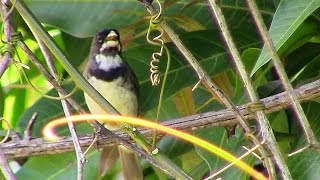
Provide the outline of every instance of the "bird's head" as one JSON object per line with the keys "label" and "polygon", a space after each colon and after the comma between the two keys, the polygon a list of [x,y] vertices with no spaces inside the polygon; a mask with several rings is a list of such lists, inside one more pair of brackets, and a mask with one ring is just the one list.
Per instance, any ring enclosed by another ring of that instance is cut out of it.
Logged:
{"label": "bird's head", "polygon": [[114,53],[118,54],[121,53],[121,49],[120,36],[117,30],[113,29],[105,29],[101,31],[96,35],[97,44],[98,42],[99,46],[99,52],[103,54],[106,53]]}

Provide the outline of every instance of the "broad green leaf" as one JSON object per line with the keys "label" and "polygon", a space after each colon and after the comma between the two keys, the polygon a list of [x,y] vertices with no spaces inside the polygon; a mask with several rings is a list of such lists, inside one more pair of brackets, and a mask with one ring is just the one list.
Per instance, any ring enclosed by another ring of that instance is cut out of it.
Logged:
{"label": "broad green leaf", "polygon": [[[233,86],[232,88],[234,82],[231,82],[228,76],[227,70],[217,75],[212,78],[214,82],[218,85],[223,92],[224,92],[225,96],[231,99],[232,99],[234,94],[233,90]],[[223,104],[221,100],[216,96],[213,97],[220,102],[222,104]]]}
{"label": "broad green leaf", "polygon": [[[316,9],[320,7],[320,0],[282,0],[274,16],[269,32],[275,46],[277,50],[278,50],[284,46],[301,25],[307,17],[309,17]],[[251,76],[262,66],[270,61],[270,56],[268,51],[266,47],[264,46],[261,54],[256,64],[251,73]],[[294,38],[298,39],[303,38],[307,34],[311,32],[306,31],[302,31]],[[293,43],[295,42],[290,42]]]}
{"label": "broad green leaf", "polygon": [[[182,167],[185,172],[189,174],[192,172],[196,171],[194,170],[199,168],[199,166],[202,166],[203,162],[203,160],[195,150],[182,154],[180,158],[182,162]],[[209,170],[207,168],[203,168],[204,172]],[[198,177],[193,177],[193,178],[197,179],[201,179]],[[201,174],[203,173],[198,173]]]}
{"label": "broad green leaf", "polygon": [[71,36],[65,33],[62,33],[62,38],[64,43],[65,49],[66,54],[69,59],[74,67],[79,67],[84,61],[88,56],[90,51],[87,49],[89,49],[91,44],[92,38],[77,38],[73,36]]}
{"label": "broad green leaf", "polygon": [[244,64],[245,64],[245,65],[247,72],[251,72],[252,68],[253,68],[254,64],[258,58],[260,53],[261,53],[261,50],[257,48],[249,48],[247,49],[243,52],[241,56]]}
{"label": "broad green leaf", "polygon": [[291,144],[294,139],[295,138],[291,137],[289,133],[290,133],[287,115],[285,112],[286,111],[281,111],[272,114],[268,116],[272,129],[275,135],[277,141],[281,150],[284,154],[286,154],[290,151],[291,147]]}
{"label": "broad green leaf", "polygon": [[[48,155],[39,157],[33,157],[29,158],[27,162],[23,165],[20,171],[16,174],[18,179],[31,179],[35,180],[52,179],[57,180],[74,179],[77,175],[77,165],[75,155],[74,153],[65,153],[63,154]],[[85,164],[84,173],[84,179],[98,179],[98,168],[91,168],[98,166],[99,157],[99,153],[96,151],[87,154],[86,157],[87,160]]]}
{"label": "broad green leaf", "polygon": [[284,62],[286,65],[286,71],[288,75],[290,78],[291,82],[293,82],[296,84],[304,84],[308,82],[312,79],[318,79],[320,75],[320,70],[319,72],[320,66],[320,44],[310,43],[308,43],[303,46],[290,54],[285,60],[284,58]]}
{"label": "broad green leaf", "polygon": [[5,111],[4,116],[5,119],[10,123],[12,127],[16,127],[18,121],[17,121],[21,115],[25,110],[27,101],[27,96],[26,89],[12,89],[5,95],[7,96],[5,100],[5,107],[8,108],[13,109],[10,111]]}
{"label": "broad green leaf", "polygon": [[185,30],[185,31],[189,32],[196,31],[205,30],[205,27],[197,21],[185,15],[181,14],[176,14],[172,19],[177,25]]}
{"label": "broad green leaf", "polygon": [[112,1],[88,1],[79,0],[75,1],[57,0],[29,0],[25,2],[41,22],[49,24],[60,28],[66,32],[75,36],[82,37],[86,37],[94,34],[103,28],[120,28],[124,27],[134,21],[146,15],[146,13],[142,4],[135,0],[123,1],[116,0]]}
{"label": "broad green leaf", "polygon": [[[303,179],[310,180],[317,179],[320,175],[320,156],[318,152],[312,149],[310,149],[289,158],[288,159],[287,163],[293,178],[294,179]],[[304,103],[303,108],[308,118],[308,120],[310,124],[318,139],[319,141],[320,135],[320,111],[319,113],[320,104],[315,102]],[[305,145],[306,141],[304,135],[302,135],[302,130],[299,125],[297,132],[296,130],[292,132],[298,140],[295,147],[296,149]]]}
{"label": "broad green leaf", "polygon": [[[42,130],[43,126],[51,120],[64,116],[64,114],[60,100],[54,100],[46,98],[41,98],[28,109],[26,110],[21,118],[19,126],[23,131],[27,126],[28,123],[34,112],[38,113],[38,117],[35,122],[34,126],[32,130],[32,137],[42,137]],[[86,108],[86,105],[85,105],[82,91],[76,91],[73,95],[72,97],[78,101],[83,108]],[[86,124],[88,123],[83,123],[77,126],[77,130],[78,132],[87,133],[91,133],[89,125]],[[67,125],[62,127],[58,131],[60,135],[68,135],[69,130],[68,129]],[[68,84],[64,86],[68,91],[69,92],[71,92],[74,86],[73,84]],[[54,89],[50,91],[49,91],[48,95],[54,96],[58,97],[57,91]]]}
{"label": "broad green leaf", "polygon": [[167,7],[172,5],[173,4],[178,2],[179,1],[181,0],[164,0],[163,7]]}
{"label": "broad green leaf", "polygon": [[[136,0],[121,1],[121,0],[104,1],[100,0],[93,1],[85,0],[76,0],[72,1],[60,0],[25,0],[28,6],[40,21],[58,28],[74,36],[81,37],[86,37],[91,36],[103,28],[112,28],[121,29],[126,28],[139,21],[145,19],[145,17],[149,15],[143,4]],[[182,12],[186,15],[208,28],[216,27],[212,18],[206,2],[200,1],[190,3],[190,1],[188,0],[173,1],[166,1],[167,5],[171,5],[165,7],[164,12],[165,16],[170,17],[174,17],[176,13]],[[233,28],[240,28],[255,27],[250,23],[252,22],[245,20],[251,17],[249,13],[248,14],[246,3],[232,0],[222,1],[220,6],[223,8],[229,24]],[[273,4],[266,0],[258,2],[263,11],[263,14],[268,17],[273,14],[274,9]],[[142,27],[145,28],[149,24],[147,19]]]}
{"label": "broad green leaf", "polygon": [[292,175],[293,179],[315,180],[320,177],[320,157],[318,152],[314,150],[308,150],[304,152],[289,158],[287,161],[289,167]]}
{"label": "broad green leaf", "polygon": [[194,98],[193,97],[192,88],[190,87],[183,89],[174,95],[174,101],[179,112],[182,116],[186,116],[195,114],[196,113],[195,110]]}

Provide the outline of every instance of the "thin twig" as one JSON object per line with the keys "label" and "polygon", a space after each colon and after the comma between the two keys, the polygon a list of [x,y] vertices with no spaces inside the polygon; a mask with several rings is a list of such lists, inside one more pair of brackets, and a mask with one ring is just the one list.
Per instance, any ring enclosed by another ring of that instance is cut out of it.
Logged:
{"label": "thin twig", "polygon": [[311,127],[303,110],[297,98],[294,93],[293,88],[287,75],[281,62],[279,55],[278,55],[275,47],[269,34],[266,26],[263,21],[263,19],[256,3],[254,0],[247,0],[248,5],[255,22],[261,36],[269,52],[274,66],[280,78],[281,82],[285,89],[288,93],[289,98],[292,104],[292,107],[297,116],[298,120],[304,131],[305,132],[308,144],[315,149],[320,152],[320,144],[311,128]]}
{"label": "thin twig", "polygon": [[[10,9],[9,10],[9,5],[10,1],[6,0],[2,0],[1,3],[1,13],[3,21],[4,32],[5,38],[5,42],[11,42],[11,36],[14,29],[13,25],[12,24],[12,13],[9,13]],[[9,51],[5,51],[7,52],[4,52],[3,57],[4,58],[0,59],[0,76],[1,78],[3,74],[7,69],[11,63],[12,61],[12,55]]]}
{"label": "thin twig", "polygon": [[[85,157],[82,151],[78,138],[74,124],[72,122],[68,122],[68,125],[71,136],[73,140],[76,154],[77,162],[77,178],[78,180],[82,180],[83,178],[83,174],[85,159]],[[59,76],[56,68],[53,61],[53,58],[49,50],[39,38],[35,33],[34,35],[44,56],[47,63],[49,69],[52,75],[55,79],[57,81],[59,81]],[[72,116],[72,112],[70,104],[64,99],[62,101],[61,99],[62,106],[66,117]],[[58,91],[58,93],[60,97],[65,97],[60,93]]]}
{"label": "thin twig", "polygon": [[[257,93],[254,87],[246,70],[242,60],[239,52],[237,49],[228,27],[226,20],[223,14],[221,9],[217,3],[217,1],[209,0],[209,4],[212,9],[216,19],[217,23],[220,28],[222,35],[231,55],[234,62],[245,86],[247,91],[250,98],[253,103],[260,101]],[[262,133],[263,140],[266,141],[266,145],[270,150],[273,155],[278,166],[280,171],[285,171],[280,173],[288,176],[284,177],[284,179],[292,179],[288,168],[285,162],[279,147],[273,134],[271,126],[265,114],[262,109],[256,111],[255,114],[259,124],[260,130]],[[276,178],[276,174],[273,163],[271,157],[268,157],[264,149],[259,148],[262,155],[267,169],[270,176],[272,180]]]}
{"label": "thin twig", "polygon": [[[64,96],[68,96],[68,92],[62,87],[59,84],[51,74],[45,67],[45,66],[41,64],[41,63],[38,59],[29,48],[23,41],[18,41],[18,44],[21,49],[25,52],[30,59],[31,61],[40,72],[41,74],[45,76],[49,83],[60,93]],[[86,113],[86,111],[80,106],[78,102],[76,102],[73,98],[69,97],[67,99],[70,104],[79,112],[84,113]]]}
{"label": "thin twig", "polygon": [[[73,143],[71,138],[65,137],[55,142],[48,142],[41,138],[31,140],[30,142],[20,141],[13,141],[2,144],[0,146],[3,150],[7,158],[11,159],[25,157],[52,154],[74,151]],[[189,132],[199,129],[213,127],[233,125],[237,124],[237,120],[233,113],[225,109],[220,111],[203,113],[181,118],[166,121],[162,123],[163,125]],[[290,102],[286,92],[283,92],[260,100],[266,108],[265,111],[268,114],[285,109],[290,106]],[[301,102],[310,101],[320,96],[320,79],[302,86],[296,89],[295,92]],[[253,114],[246,109],[247,104],[242,105],[237,107],[237,108],[246,120],[253,119],[255,118]],[[115,145],[117,144],[116,140],[109,137],[102,137],[98,140],[101,147]],[[86,136],[78,138],[83,148],[87,148],[92,142],[92,136]],[[149,129],[139,128],[140,132],[149,138],[153,135],[153,131]],[[128,140],[128,135],[122,132],[116,132],[116,135]]]}
{"label": "thin twig", "polygon": [[[209,180],[214,178],[223,172],[224,172],[235,164],[235,162],[231,162],[233,163],[230,163],[218,171],[214,173],[210,174],[210,176],[205,178],[204,180]],[[253,148],[249,149],[247,149],[247,152],[246,152],[236,159],[239,160],[237,161],[241,160],[246,157],[250,154],[255,153],[253,152],[259,148],[259,145],[255,145]],[[264,144],[263,142],[262,144]]]}
{"label": "thin twig", "polygon": [[14,174],[11,168],[10,167],[8,162],[1,148],[0,149],[0,168],[4,177],[8,180],[15,180],[17,179]]}
{"label": "thin twig", "polygon": [[[71,136],[73,141],[76,154],[77,164],[77,180],[82,180],[83,178],[84,169],[85,157],[84,153],[82,151],[78,136],[74,125],[72,122],[68,122],[68,125]],[[62,106],[66,117],[68,117],[72,116],[72,112],[70,104],[65,100],[61,100]],[[64,96],[59,93],[59,96],[62,97]]]}
{"label": "thin twig", "polygon": [[6,70],[7,70],[10,65],[12,61],[12,58],[10,53],[9,52],[5,52],[3,56],[3,59],[0,59],[0,77],[2,77],[2,76]]}
{"label": "thin twig", "polygon": [[32,130],[34,123],[38,116],[39,115],[35,112],[34,112],[30,120],[29,121],[27,126],[24,132],[24,139],[27,140],[31,140],[32,136],[31,133],[32,135]]}

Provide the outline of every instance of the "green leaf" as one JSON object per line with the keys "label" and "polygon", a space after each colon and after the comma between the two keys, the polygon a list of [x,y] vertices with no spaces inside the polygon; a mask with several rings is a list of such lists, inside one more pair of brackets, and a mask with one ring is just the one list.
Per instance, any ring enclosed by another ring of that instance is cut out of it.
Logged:
{"label": "green leaf", "polygon": [[77,38],[73,36],[69,35],[65,33],[62,33],[62,38],[64,42],[66,55],[68,56],[71,62],[74,67],[79,67],[84,60],[85,59],[88,57],[89,53],[88,49],[89,49],[91,44],[92,38]]}
{"label": "green leaf", "polygon": [[[34,126],[32,130],[32,137],[42,137],[42,129],[45,124],[54,119],[65,116],[64,115],[64,114],[60,100],[54,100],[46,98],[43,97],[33,104],[30,108],[25,111],[21,118],[20,122],[19,127],[23,130],[27,127],[28,123],[34,112],[35,112],[39,115],[38,116],[35,122]],[[76,91],[73,95],[72,97],[78,101],[83,108],[87,108],[84,102],[83,92],[81,91]],[[92,129],[87,123],[83,123],[77,126],[77,132],[86,133],[91,133],[90,129]],[[58,129],[60,130],[58,131],[60,135],[68,135],[69,131],[67,126],[64,126]],[[68,92],[71,92],[74,87],[74,85],[70,83],[64,86]],[[53,90],[49,91],[48,95],[54,96],[58,96],[57,92],[55,89],[51,89]]]}
{"label": "green leaf", "polygon": [[[294,179],[303,179],[310,180],[317,179],[320,175],[320,155],[317,151],[309,149],[289,158],[288,157],[287,163],[293,178]],[[304,111],[306,114],[309,122],[312,129],[315,133],[316,136],[319,140],[320,136],[320,114],[319,107],[320,109],[320,104],[315,102],[304,103],[303,106]],[[300,148],[304,146],[306,142],[305,137],[302,133],[300,126],[298,127],[298,131],[294,131],[295,136],[298,140],[295,144],[295,149]]]}
{"label": "green leaf", "polygon": [[291,147],[291,144],[294,139],[295,138],[291,137],[289,133],[290,133],[287,115],[285,112],[286,111],[281,111],[272,114],[268,116],[272,129],[275,135],[277,141],[279,145],[281,151],[285,154],[286,154],[290,151]]}
{"label": "green leaf", "polygon": [[[58,28],[74,36],[81,37],[86,37],[94,35],[95,33],[104,28],[113,28],[120,29],[127,28],[139,21],[143,20],[146,22],[141,26],[145,29],[149,22],[144,18],[150,14],[144,8],[143,4],[136,0],[132,0],[122,1],[118,0],[108,1],[99,1],[77,0],[72,1],[60,0],[25,0],[28,6],[40,21]],[[208,10],[207,3],[202,1],[192,2],[188,0],[172,0],[164,2],[164,13],[168,19],[175,16],[177,12],[180,12],[208,28],[214,28],[215,25],[210,12]],[[254,28],[250,21],[245,20],[251,17],[247,10],[246,2],[228,1],[222,1],[221,4],[230,27],[237,28]],[[274,11],[273,4],[266,0],[257,1],[262,10],[262,13],[268,17],[273,14]],[[177,29],[177,26],[172,26],[176,29]],[[140,28],[138,32],[142,32]]]}
{"label": "green leaf", "polygon": [[[29,158],[27,162],[23,165],[21,169],[16,175],[18,179],[29,179],[38,180],[49,179],[62,180],[77,177],[77,164],[74,152],[68,153],[51,155],[47,155],[39,157],[33,157]],[[98,179],[98,168],[91,168],[97,166],[99,159],[99,154],[96,150],[86,155],[87,160],[84,167],[84,179]]]}
{"label": "green leaf", "polygon": [[5,111],[4,114],[4,118],[10,123],[12,127],[16,127],[17,123],[19,122],[19,118],[24,111],[26,110],[27,96],[26,89],[11,89],[6,95],[5,102],[4,106],[11,109],[11,111]]}
{"label": "green leaf", "polygon": [[[228,139],[225,129],[220,127],[204,129],[198,131],[197,134],[201,137],[213,143],[236,156],[239,156],[245,153],[247,151],[241,146],[247,146],[246,141],[242,134],[243,133],[237,130],[235,136]],[[201,149],[196,147],[197,150],[201,157],[206,161],[202,162],[205,163],[210,167],[210,172],[216,171],[221,168],[230,163],[216,156]],[[231,167],[231,168],[218,175],[223,179],[245,179],[248,175],[242,171],[235,167]],[[251,155],[250,155],[242,160],[252,165],[256,159]],[[202,174],[202,176],[204,175],[206,174]]]}
{"label": "green leaf", "polygon": [[181,14],[176,14],[172,19],[175,23],[186,31],[189,32],[194,31],[205,30],[205,27],[197,21],[196,20],[191,18],[188,16]]}
{"label": "green leaf", "polygon": [[290,54],[285,60],[284,58],[284,62],[286,65],[286,71],[291,81],[297,84],[303,84],[308,82],[312,79],[318,79],[320,74],[319,70],[320,68],[320,44],[310,43],[308,43],[303,46]]}
{"label": "green leaf", "polygon": [[301,153],[299,154],[289,158],[287,161],[290,171],[292,175],[293,179],[297,179],[314,180],[319,178],[320,176],[320,157],[318,152],[314,150],[308,150]]}
{"label": "green leaf", "polygon": [[[202,67],[212,76],[220,73],[230,68],[230,62],[228,53],[223,46],[223,43],[220,38],[217,31],[213,30],[207,30],[203,31],[198,31],[189,33],[185,33],[180,36],[187,48],[191,50],[191,52],[199,61]],[[128,62],[136,71],[136,73],[140,82],[141,92],[141,111],[144,112],[149,110],[157,104],[158,100],[159,88],[152,87],[149,80],[149,61],[152,53],[158,51],[158,47],[154,47],[149,45],[141,45],[141,46],[129,49],[123,55]],[[179,52],[176,52],[175,48],[170,43],[171,65],[168,76],[166,87],[164,94],[165,98],[170,97],[181,89],[193,85],[198,81],[198,77],[186,62]],[[247,33],[240,30],[234,32],[235,35],[239,43],[240,50],[246,49],[250,46],[258,45],[260,43]],[[164,72],[164,67],[166,62],[166,58],[161,58],[160,67],[160,72]],[[189,78],[182,78],[187,77]]]}
{"label": "green leaf", "polygon": [[[301,25],[305,19],[313,13],[316,9],[320,7],[320,0],[311,0],[307,1],[303,0],[282,0],[274,16],[269,32],[275,46],[277,50],[283,47],[289,40],[291,44],[297,41],[289,39],[293,37],[292,36],[298,29],[300,27],[305,28]],[[268,51],[266,47],[264,46],[261,54],[256,64],[251,73],[251,76],[262,66],[270,61],[270,56]],[[311,32],[305,31],[298,31],[297,37],[294,37],[294,39],[300,39],[307,35]],[[291,46],[292,44],[287,45],[285,46]],[[286,49],[282,51],[285,52]]]}
{"label": "green leaf", "polygon": [[254,64],[258,58],[260,53],[261,53],[261,50],[257,48],[249,48],[247,49],[243,52],[241,56],[244,62],[247,72],[251,72],[252,68],[253,68]]}
{"label": "green leaf", "polygon": [[85,37],[90,36],[94,34],[100,30],[107,27],[112,28],[120,28],[124,27],[134,21],[146,15],[145,9],[142,4],[135,0],[123,1],[85,1],[79,0],[75,1],[55,0],[29,0],[25,2],[41,22],[49,24],[60,28],[66,32],[75,36],[81,37]]}

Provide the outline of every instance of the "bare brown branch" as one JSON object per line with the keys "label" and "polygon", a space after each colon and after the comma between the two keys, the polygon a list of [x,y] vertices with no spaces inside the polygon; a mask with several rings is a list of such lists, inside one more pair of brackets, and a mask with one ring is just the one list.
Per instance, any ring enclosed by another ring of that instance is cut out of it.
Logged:
{"label": "bare brown branch", "polygon": [[[48,142],[41,138],[35,139],[28,141],[24,140],[5,143],[0,145],[6,157],[9,159],[19,158],[31,156],[51,154],[55,154],[72,151],[74,150],[72,139],[68,137],[65,137],[56,142]],[[189,131],[204,128],[237,124],[237,120],[233,113],[225,109],[219,111],[203,113],[182,118],[167,121],[162,124],[172,127],[180,129],[185,131]],[[280,93],[260,100],[266,107],[265,113],[270,113],[284,109],[288,107],[290,103],[286,93]],[[301,102],[310,101],[320,96],[320,79],[295,89],[295,93]],[[237,106],[237,108],[246,120],[253,119],[255,114],[250,113],[245,109],[246,105]],[[100,147],[114,145],[117,143],[112,138],[106,137],[102,137],[99,141]],[[79,141],[82,147],[88,147],[92,141],[92,135],[88,136],[79,137]],[[151,137],[153,131],[141,128],[141,132],[148,137]],[[129,137],[120,131],[115,133],[120,136],[127,139]]]}

